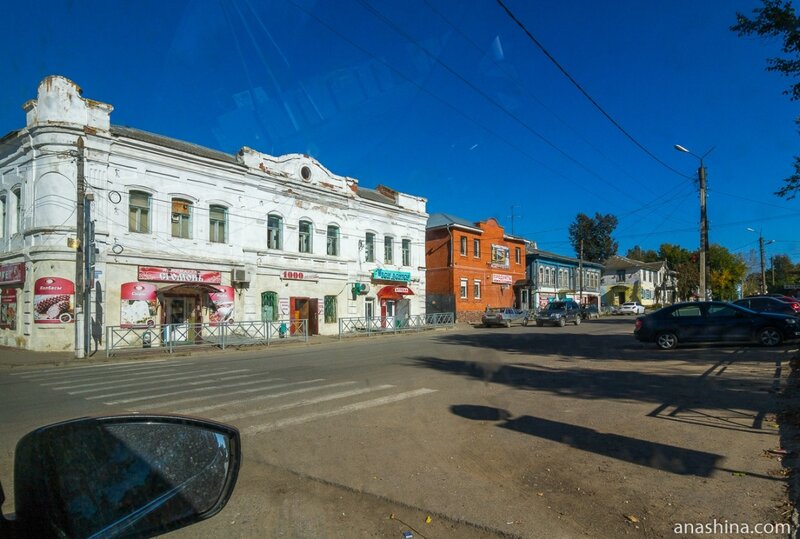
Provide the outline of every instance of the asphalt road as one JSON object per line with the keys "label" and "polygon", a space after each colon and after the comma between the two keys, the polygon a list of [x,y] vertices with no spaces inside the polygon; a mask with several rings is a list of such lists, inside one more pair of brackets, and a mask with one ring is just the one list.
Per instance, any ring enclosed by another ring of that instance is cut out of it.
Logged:
{"label": "asphalt road", "polygon": [[781,520],[785,495],[779,460],[764,452],[780,445],[774,418],[777,391],[797,347],[711,346],[664,352],[632,339],[632,318],[608,318],[563,328],[517,327],[452,330],[245,352],[218,352],[166,360],[0,372],[0,478],[8,496],[14,490],[10,465],[16,441],[33,427],[81,415],[132,411],[182,413],[234,423],[243,432],[244,462],[237,489],[227,507],[215,518],[178,532],[174,536],[293,537],[401,537],[404,530],[418,537],[618,537],[626,534],[670,538],[682,523],[773,523]]}

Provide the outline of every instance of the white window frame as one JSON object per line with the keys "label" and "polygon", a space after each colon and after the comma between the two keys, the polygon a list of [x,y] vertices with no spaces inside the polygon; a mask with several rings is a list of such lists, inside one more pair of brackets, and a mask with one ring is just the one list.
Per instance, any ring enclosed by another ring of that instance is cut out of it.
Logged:
{"label": "white window frame", "polygon": [[[268,234],[267,241],[267,249],[283,250],[283,220],[282,216],[272,213],[274,214],[268,214],[267,219],[267,230]],[[273,220],[276,226],[272,226],[271,220]]]}
{"label": "white window frame", "polygon": [[473,282],[473,293],[474,299],[480,299],[481,297],[481,280],[479,279],[474,279]]}
{"label": "white window frame", "polygon": [[461,278],[460,281],[460,299],[468,299],[468,279],[466,278]]}
{"label": "white window frame", "polygon": [[298,252],[303,253],[313,253],[313,240],[314,224],[309,220],[303,219],[298,222]]}

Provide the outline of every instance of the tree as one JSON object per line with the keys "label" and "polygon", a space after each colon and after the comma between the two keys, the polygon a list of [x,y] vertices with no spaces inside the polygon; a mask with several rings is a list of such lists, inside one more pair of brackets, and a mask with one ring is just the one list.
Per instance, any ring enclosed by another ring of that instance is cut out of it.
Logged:
{"label": "tree", "polygon": [[[780,73],[792,79],[800,79],[800,18],[795,12],[790,0],[762,0],[762,7],[753,9],[754,17],[750,18],[737,12],[737,24],[730,28],[741,36],[747,36],[755,34],[761,37],[780,37],[783,41],[782,50],[786,57],[774,57],[767,60],[768,65],[767,70]],[[793,164],[794,174],[784,179],[784,186],[774,194],[791,200],[800,193],[800,157],[795,155]],[[784,93],[790,96],[790,100],[800,100],[800,80],[792,84]],[[800,127],[800,116],[795,121]]]}
{"label": "tree", "polygon": [[675,244],[662,244],[659,249],[660,260],[665,260],[669,268],[677,272],[677,293],[679,298],[683,299],[687,299],[693,294],[695,294],[699,286],[699,265],[697,253]]}
{"label": "tree", "polygon": [[579,212],[575,220],[569,227],[569,237],[577,256],[581,257],[581,240],[583,240],[583,258],[589,261],[601,263],[617,253],[618,244],[611,236],[618,223],[617,219],[613,214],[603,215],[596,213],[594,219]]}
{"label": "tree", "polygon": [[728,300],[738,299],[737,285],[741,283],[747,272],[747,265],[741,255],[737,254],[731,254],[728,249],[717,244],[712,244],[709,249],[709,254],[708,259],[710,287],[713,293],[715,299]]}
{"label": "tree", "polygon": [[771,258],[771,266],[767,271],[767,281],[771,292],[777,292],[783,290],[787,284],[793,284],[797,283],[800,272],[800,265],[794,265],[786,254],[781,255],[776,255]]}
{"label": "tree", "polygon": [[644,250],[639,246],[637,245],[630,249],[629,249],[625,256],[628,258],[644,262],[655,262],[664,260],[664,258],[659,255],[659,253],[653,250]]}

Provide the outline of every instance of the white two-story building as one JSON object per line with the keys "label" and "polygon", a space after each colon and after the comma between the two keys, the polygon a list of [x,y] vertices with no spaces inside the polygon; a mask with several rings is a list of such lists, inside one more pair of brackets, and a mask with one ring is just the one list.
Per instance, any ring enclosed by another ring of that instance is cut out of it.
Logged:
{"label": "white two-story building", "polygon": [[604,262],[603,274],[601,280],[601,294],[603,306],[616,306],[629,301],[636,301],[646,306],[658,304],[671,304],[677,302],[677,273],[669,269],[666,261],[652,262],[648,263],[619,256],[612,256]]}
{"label": "white two-story building", "polygon": [[426,200],[381,186],[366,190],[356,179],[336,175],[307,155],[293,154],[276,157],[245,147],[233,155],[139,130],[111,125],[112,106],[82,97],[77,84],[54,75],[41,82],[37,98],[26,103],[27,125],[0,138],[0,344],[36,350],[67,350],[76,345],[75,297],[81,276],[71,238],[79,239],[79,201],[87,203],[97,251],[93,272],[92,314],[96,340],[105,326],[290,319],[308,319],[310,333],[336,334],[340,317],[404,317],[425,312],[425,254]]}

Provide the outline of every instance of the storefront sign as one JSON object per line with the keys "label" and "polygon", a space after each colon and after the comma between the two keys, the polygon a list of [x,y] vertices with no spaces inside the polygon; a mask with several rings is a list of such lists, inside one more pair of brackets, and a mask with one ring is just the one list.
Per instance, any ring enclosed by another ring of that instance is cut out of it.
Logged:
{"label": "storefront sign", "polygon": [[72,323],[74,319],[74,283],[66,279],[54,277],[44,277],[36,280],[34,287],[34,323],[55,324]]}
{"label": "storefront sign", "polygon": [[221,283],[221,272],[215,271],[208,271],[188,269],[181,269],[139,266],[138,271],[138,280],[143,281],[172,282],[200,283],[217,284]]}
{"label": "storefront sign", "polygon": [[505,246],[492,244],[491,249],[491,267],[498,268],[509,268],[510,260],[509,248]]}
{"label": "storefront sign", "polygon": [[282,271],[281,278],[285,280],[296,280],[315,281],[319,281],[319,275],[315,273],[309,273],[298,271]]}
{"label": "storefront sign", "polygon": [[503,274],[492,274],[492,283],[507,284],[513,284],[513,278],[511,275]]}
{"label": "storefront sign", "polygon": [[157,286],[148,283],[130,282],[121,285],[120,302],[120,327],[153,327],[156,322],[156,317],[158,304],[157,297]]}
{"label": "storefront sign", "polygon": [[290,303],[289,298],[279,298],[279,314],[281,317],[285,317],[289,315],[290,307]]}
{"label": "storefront sign", "polygon": [[25,280],[25,265],[24,261],[19,263],[0,265],[0,285],[15,284],[22,284]]}
{"label": "storefront sign", "polygon": [[0,328],[11,329],[16,329],[17,307],[17,290],[14,288],[8,288],[0,291]]}
{"label": "storefront sign", "polygon": [[372,277],[374,280],[397,281],[407,282],[411,280],[411,273],[391,270],[381,269],[374,269]]}
{"label": "storefront sign", "polygon": [[210,308],[209,319],[209,323],[213,326],[230,323],[234,321],[234,287],[221,285],[216,287],[221,291],[214,293],[209,293]]}

